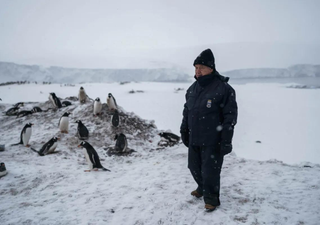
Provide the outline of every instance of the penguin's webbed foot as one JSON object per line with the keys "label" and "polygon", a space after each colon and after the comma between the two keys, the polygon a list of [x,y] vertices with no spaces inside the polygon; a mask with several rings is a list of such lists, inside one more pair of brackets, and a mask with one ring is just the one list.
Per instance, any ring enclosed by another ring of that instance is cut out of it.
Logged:
{"label": "penguin's webbed foot", "polygon": [[94,168],[93,171],[98,171],[98,168]]}
{"label": "penguin's webbed foot", "polygon": [[24,146],[26,147],[30,147],[29,143],[28,145]]}
{"label": "penguin's webbed foot", "polygon": [[91,170],[84,170],[84,172],[91,172]]}

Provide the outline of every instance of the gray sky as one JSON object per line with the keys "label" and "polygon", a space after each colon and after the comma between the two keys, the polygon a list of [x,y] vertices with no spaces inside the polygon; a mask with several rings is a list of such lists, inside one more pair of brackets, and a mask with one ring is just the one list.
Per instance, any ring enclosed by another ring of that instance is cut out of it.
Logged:
{"label": "gray sky", "polygon": [[145,51],[158,54],[157,50],[174,49],[185,47],[204,46],[225,43],[251,42],[260,43],[283,43],[307,45],[319,45],[320,39],[320,0],[233,0],[220,1],[210,0],[184,1],[164,0],[159,1],[125,0],[114,1],[104,0],[54,0],[50,1],[40,0],[0,0],[0,61],[7,61],[30,64],[40,64],[76,67],[113,67],[115,63],[103,64],[103,59],[129,59]]}

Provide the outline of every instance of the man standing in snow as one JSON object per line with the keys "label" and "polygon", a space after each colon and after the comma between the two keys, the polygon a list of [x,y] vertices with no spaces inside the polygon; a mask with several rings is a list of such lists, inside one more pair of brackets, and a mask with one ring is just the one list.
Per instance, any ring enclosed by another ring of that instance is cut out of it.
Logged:
{"label": "man standing in snow", "polygon": [[193,64],[195,68],[195,77],[196,81],[188,88],[186,95],[186,102],[184,106],[182,123],[180,129],[182,141],[188,148],[188,166],[194,179],[198,185],[197,189],[190,193],[197,198],[204,197],[205,207],[206,211],[214,211],[220,204],[219,194],[220,192],[220,175],[224,156],[232,151],[232,139],[235,126],[237,122],[237,107],[235,91],[228,83],[229,78],[221,76],[216,70],[215,65],[215,60],[211,49],[206,49],[196,58]]}

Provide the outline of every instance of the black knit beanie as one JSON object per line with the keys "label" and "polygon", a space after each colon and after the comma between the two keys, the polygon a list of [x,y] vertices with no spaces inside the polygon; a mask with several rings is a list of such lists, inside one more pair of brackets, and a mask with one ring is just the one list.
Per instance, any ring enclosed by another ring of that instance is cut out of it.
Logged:
{"label": "black knit beanie", "polygon": [[202,51],[199,56],[195,59],[193,65],[199,64],[207,66],[215,70],[215,61],[214,56],[211,50],[212,49],[207,49],[203,51]]}

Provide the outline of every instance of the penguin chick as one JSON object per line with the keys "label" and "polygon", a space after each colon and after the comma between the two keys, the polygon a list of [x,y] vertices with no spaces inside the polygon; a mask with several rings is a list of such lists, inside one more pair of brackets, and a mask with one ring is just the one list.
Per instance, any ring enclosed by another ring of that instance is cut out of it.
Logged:
{"label": "penguin chick", "polygon": [[69,125],[69,115],[72,113],[68,112],[65,112],[61,117],[59,121],[59,128],[62,134],[63,133],[68,133]]}
{"label": "penguin chick", "polygon": [[77,146],[85,149],[84,152],[87,162],[89,166],[89,170],[85,170],[85,172],[89,172],[92,170],[98,171],[96,170],[101,169],[104,171],[107,171],[112,172],[108,169],[104,168],[101,164],[99,157],[96,151],[88,142],[84,141],[82,141],[80,145]]}
{"label": "penguin chick", "polygon": [[114,97],[111,93],[108,94],[107,103],[108,107],[110,111],[116,110],[117,109],[117,105],[116,101]]}
{"label": "penguin chick", "polygon": [[98,97],[95,99],[93,112],[94,116],[100,115],[101,114],[102,106],[101,102],[99,97]]}
{"label": "penguin chick", "polygon": [[79,102],[83,104],[84,103],[86,103],[87,97],[86,93],[83,87],[80,87],[80,89],[78,95]]}
{"label": "penguin chick", "polygon": [[78,123],[77,132],[78,137],[80,140],[84,140],[88,139],[89,135],[89,132],[87,128],[82,122],[81,120],[77,120],[76,123]]}

